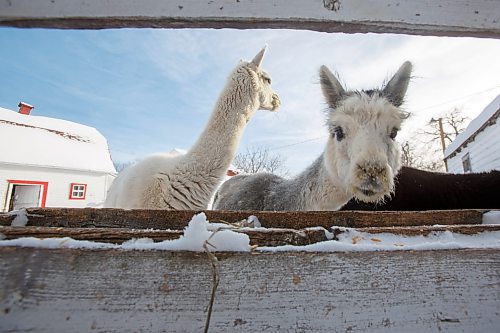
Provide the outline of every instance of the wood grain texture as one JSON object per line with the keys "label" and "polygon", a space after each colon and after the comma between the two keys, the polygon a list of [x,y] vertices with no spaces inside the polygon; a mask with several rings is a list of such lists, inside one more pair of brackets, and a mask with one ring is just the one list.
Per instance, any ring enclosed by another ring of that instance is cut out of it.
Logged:
{"label": "wood grain texture", "polygon": [[[255,215],[264,227],[271,228],[302,229],[318,226],[328,228],[335,226],[359,228],[370,227],[429,225],[482,224],[482,214],[487,210],[451,210],[447,211],[430,211],[414,212],[408,211],[388,212],[342,211],[280,212],[238,211],[205,211],[206,216],[211,222],[224,221],[234,223]],[[146,229],[163,229],[182,230],[198,211],[137,210],[105,209],[86,208],[82,209],[66,208],[33,208],[27,210],[28,226],[67,227],[96,227]],[[12,220],[12,216],[5,214],[0,214],[0,225],[9,226]]]}
{"label": "wood grain texture", "polygon": [[[426,236],[435,232],[443,232],[447,231],[465,235],[472,235],[484,232],[493,231],[500,231],[500,225],[451,225],[447,226],[418,226],[396,227],[380,227],[358,228],[355,229],[360,232],[365,232],[373,234],[387,233],[391,234],[407,236]],[[335,234],[339,234],[345,231],[334,226],[331,231]]]}
{"label": "wood grain texture", "polygon": [[[134,238],[149,238],[156,242],[177,239],[183,234],[183,231],[177,230],[148,230],[116,228],[70,228],[48,227],[12,227],[0,226],[0,236],[5,239],[15,239],[23,237],[48,238],[56,238],[69,237],[76,240],[83,240],[108,243],[120,244]],[[287,229],[266,229],[262,230],[240,229],[232,229],[236,232],[247,234],[250,239],[250,245],[265,246],[273,246],[290,245],[301,246],[328,240],[324,229],[301,230]]]}
{"label": "wood grain texture", "polygon": [[260,0],[234,1],[221,0],[205,1],[179,0],[174,1],[144,0],[139,2],[131,0],[109,0],[104,2],[97,0],[67,0],[63,1],[47,0],[0,0],[0,24],[5,26],[92,29],[132,27],[193,28],[232,28],[247,29],[280,28],[353,33],[363,32],[485,37],[500,38],[500,10],[498,0],[435,0],[431,1],[393,0]]}
{"label": "wood grain texture", "polygon": [[[48,227],[14,227],[0,226],[0,237],[7,240],[25,237],[46,238],[56,238],[69,237],[76,240],[83,240],[119,244],[134,238],[149,238],[156,242],[177,239],[183,235],[183,231],[177,230],[150,230],[115,228],[70,228]],[[233,229],[234,231],[248,235],[250,240],[250,245],[263,246],[268,247],[286,245],[303,246],[328,240],[326,234],[327,229],[296,229]],[[454,226],[429,226],[407,227],[391,227],[357,228],[357,231],[375,234],[385,233],[408,236],[426,236],[431,233],[448,231],[459,234],[470,235],[486,232],[500,231],[500,225],[456,225]],[[330,230],[336,237],[346,230],[335,227]]]}
{"label": "wood grain texture", "polygon": [[[500,250],[449,250],[445,251],[417,251],[348,253],[286,253],[258,254],[218,253],[221,281],[216,297],[210,332],[487,332],[496,332],[500,324]],[[205,253],[143,251],[0,248],[0,332],[199,332],[203,329],[211,285],[211,269]]]}

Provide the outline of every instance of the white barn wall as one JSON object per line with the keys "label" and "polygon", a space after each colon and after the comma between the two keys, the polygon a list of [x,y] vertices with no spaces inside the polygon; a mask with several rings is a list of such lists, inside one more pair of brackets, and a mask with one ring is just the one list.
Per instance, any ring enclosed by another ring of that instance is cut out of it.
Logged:
{"label": "white barn wall", "polygon": [[[58,207],[81,208],[89,206],[94,206],[103,202],[107,191],[114,177],[111,175],[101,173],[82,171],[78,170],[72,171],[54,168],[50,168],[15,165],[0,165],[0,211],[4,212],[8,210],[8,204],[9,186],[8,179],[9,179],[49,182],[45,207]],[[87,184],[87,189],[85,199],[81,200],[70,200],[69,197],[71,183],[80,183]]]}
{"label": "white barn wall", "polygon": [[495,169],[500,171],[500,125],[498,122],[486,128],[476,136],[474,140],[466,145],[461,151],[451,158],[447,159],[448,167],[448,171],[451,173],[464,173],[462,162],[462,157],[467,153],[469,153],[471,164],[472,172],[489,171]]}

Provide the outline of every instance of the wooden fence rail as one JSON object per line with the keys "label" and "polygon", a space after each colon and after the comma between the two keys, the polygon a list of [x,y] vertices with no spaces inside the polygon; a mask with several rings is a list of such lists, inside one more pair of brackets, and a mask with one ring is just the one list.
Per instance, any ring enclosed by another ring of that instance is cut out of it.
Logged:
{"label": "wooden fence rail", "polygon": [[[359,253],[218,253],[221,280],[216,296],[209,332],[496,332],[500,324],[498,291],[500,287],[500,252],[485,250],[442,250],[432,251],[365,252]],[[160,251],[87,250],[19,248],[0,248],[0,332],[201,332],[204,327],[212,277],[210,264],[204,253]]]}
{"label": "wooden fence rail", "polygon": [[182,0],[171,1],[153,0],[134,1],[130,0],[66,0],[62,1],[48,0],[0,0],[0,25],[7,26],[85,29],[148,27],[177,28],[228,28],[251,29],[274,28],[302,29],[331,32],[357,33],[361,32],[388,33],[396,33],[445,36],[467,36],[500,38],[500,6],[497,0],[426,0],[422,1],[404,0],[253,0],[237,1],[218,0],[204,1]]}
{"label": "wooden fence rail", "polygon": [[[494,332],[499,325],[500,253],[499,249],[465,250],[336,252],[216,253],[220,280],[211,317],[210,332],[310,332]],[[205,253],[154,250],[94,249],[51,249],[14,247],[0,247],[0,332],[90,332],[194,332],[203,330],[212,288],[212,264]],[[335,238],[345,231],[342,225],[373,234],[384,233],[412,236],[444,231],[466,234],[499,231],[500,225],[481,225],[485,210],[461,210],[455,211],[397,212],[241,212],[205,211],[209,221],[239,222],[254,214],[264,225],[288,229],[236,229],[250,236],[250,244],[259,246],[306,245],[327,240],[326,230]],[[46,238],[63,237],[119,244],[130,239],[148,237],[156,241],[177,239],[195,211],[95,209],[53,209],[27,209],[25,213],[0,214],[0,236],[5,239],[28,237]],[[27,226],[10,226],[11,222],[22,224],[15,217],[25,219]]]}
{"label": "wooden fence rail", "polygon": [[[177,230],[155,230],[112,228],[70,228],[48,227],[16,227],[0,226],[0,236],[4,239],[15,239],[23,237],[48,238],[58,238],[67,237],[77,240],[83,240],[99,242],[120,244],[131,239],[149,238],[156,242],[177,239],[183,235],[183,231]],[[233,229],[233,231],[248,235],[250,239],[250,245],[271,247],[285,245],[304,246],[328,240],[326,233],[330,231],[336,237],[346,230],[335,227],[329,230],[320,228],[296,230],[292,229],[277,229],[253,230],[248,228],[240,229]],[[405,227],[392,227],[358,228],[357,231],[373,234],[386,233],[405,236],[426,236],[431,233],[448,231],[460,234],[469,235],[492,231],[500,231],[500,225],[455,225],[453,226],[427,226]]]}
{"label": "wooden fence rail", "polygon": [[[289,212],[247,211],[205,211],[208,220],[212,222],[223,221],[233,223],[246,219],[252,215],[256,216],[264,227],[273,228],[301,229],[318,226],[328,228],[335,226],[360,228],[367,227],[388,227],[399,226],[432,225],[481,224],[483,214],[488,210],[450,210],[446,211],[431,211],[413,212],[409,211],[383,212],[341,211]],[[182,230],[198,211],[139,210],[105,209],[86,208],[82,209],[60,208],[31,208],[26,210],[29,226],[64,227],[91,227],[159,229],[173,229]],[[10,226],[16,216],[7,214],[0,214],[0,225]]]}

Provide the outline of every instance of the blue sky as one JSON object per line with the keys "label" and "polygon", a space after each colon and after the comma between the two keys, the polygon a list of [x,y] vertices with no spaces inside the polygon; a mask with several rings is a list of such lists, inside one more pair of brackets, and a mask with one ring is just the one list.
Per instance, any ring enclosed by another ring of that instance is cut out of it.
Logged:
{"label": "blue sky", "polygon": [[455,106],[462,107],[466,115],[474,118],[500,91],[500,41],[487,39],[429,37],[398,35],[357,34],[353,35],[284,30],[140,29],[98,30],[92,31],[0,28],[0,80],[0,107],[16,110],[20,100],[36,106],[32,114],[70,120],[97,128],[108,140],[113,159],[119,162],[133,161],[152,153],[180,148],[188,149],[202,130],[228,74],[240,59],[251,59],[266,43],[269,47],[263,66],[273,79],[273,86],[284,102],[278,113],[259,111],[248,125],[239,150],[255,145],[266,146],[283,156],[292,173],[300,172],[321,153],[326,137],[323,115],[325,107],[318,83],[317,71],[323,63],[337,73],[348,88],[367,89],[379,86],[407,59],[414,63],[414,77],[410,85],[405,108],[414,114],[400,135],[402,139],[410,137],[431,117],[436,117]]}

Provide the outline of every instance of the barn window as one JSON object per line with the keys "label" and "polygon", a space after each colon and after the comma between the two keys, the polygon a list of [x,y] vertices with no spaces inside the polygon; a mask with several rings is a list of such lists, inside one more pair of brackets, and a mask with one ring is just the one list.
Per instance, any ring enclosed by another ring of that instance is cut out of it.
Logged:
{"label": "barn window", "polygon": [[85,198],[86,194],[87,184],[71,183],[70,194],[69,199],[80,200],[86,199]]}
{"label": "barn window", "polygon": [[464,171],[465,172],[470,172],[472,171],[470,157],[469,153],[466,153],[462,158],[462,163]]}

